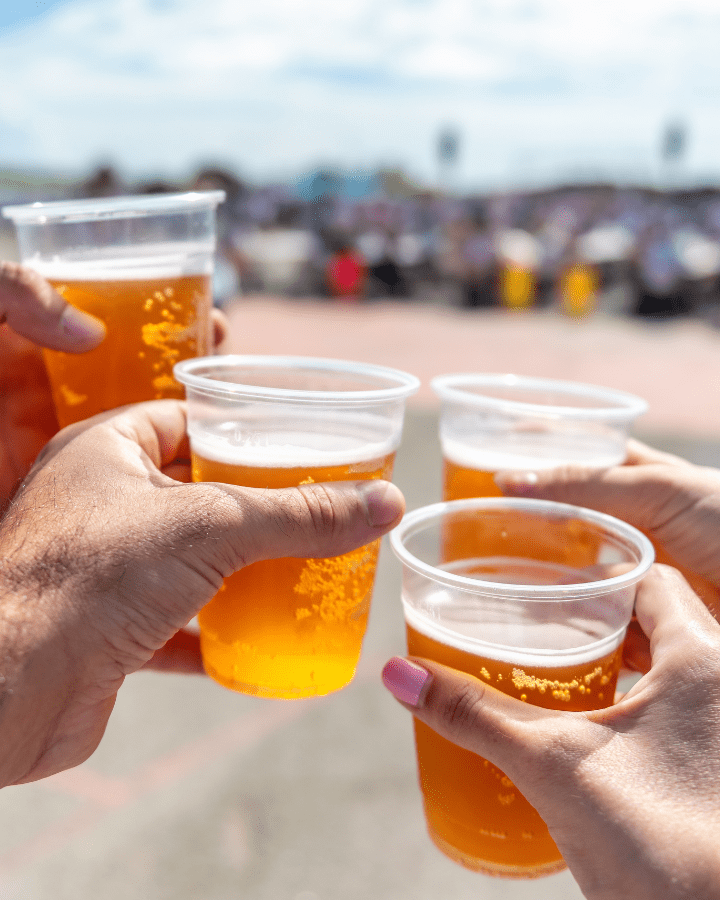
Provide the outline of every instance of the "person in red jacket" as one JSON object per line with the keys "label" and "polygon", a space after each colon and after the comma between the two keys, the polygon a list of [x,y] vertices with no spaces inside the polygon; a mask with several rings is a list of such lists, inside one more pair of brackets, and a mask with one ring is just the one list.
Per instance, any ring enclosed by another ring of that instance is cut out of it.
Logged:
{"label": "person in red jacket", "polygon": [[367,267],[363,258],[350,244],[343,244],[329,259],[326,271],[326,277],[330,295],[335,298],[345,300],[355,300],[360,298],[364,295],[367,275]]}

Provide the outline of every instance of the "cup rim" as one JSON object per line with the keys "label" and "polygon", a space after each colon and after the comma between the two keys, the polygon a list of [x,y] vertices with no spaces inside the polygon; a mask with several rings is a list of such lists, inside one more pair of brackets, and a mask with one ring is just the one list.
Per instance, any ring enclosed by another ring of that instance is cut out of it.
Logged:
{"label": "cup rim", "polygon": [[42,202],[28,204],[4,206],[0,211],[4,217],[12,220],[17,224],[45,224],[49,222],[81,222],[85,221],[144,217],[164,213],[182,213],[207,208],[215,208],[226,199],[226,192],[221,190],[164,193]]}
{"label": "cup rim", "polygon": [[[266,400],[287,403],[308,403],[331,402],[337,405],[354,405],[385,402],[404,399],[416,393],[421,385],[419,379],[415,376],[400,370],[379,365],[338,359],[317,357],[270,355],[237,355],[233,354],[193,358],[177,363],[174,368],[175,378],[187,387],[212,396],[241,399]],[[288,389],[221,381],[196,374],[196,370],[212,366],[245,366],[255,368],[290,368],[372,376],[396,382],[395,386],[357,391],[328,391]]]}
{"label": "cup rim", "polygon": [[[392,550],[404,566],[443,585],[477,595],[549,602],[558,602],[594,597],[617,591],[637,583],[644,577],[654,562],[655,552],[651,541],[636,528],[619,519],[597,511],[568,504],[529,498],[488,498],[482,497],[442,502],[419,508],[406,514],[399,525],[391,531],[389,537]],[[634,546],[641,558],[629,572],[600,581],[563,585],[521,585],[485,581],[444,571],[418,558],[405,547],[404,540],[431,522],[439,519],[448,512],[510,509],[549,514],[555,517],[569,517],[582,518],[610,531]]]}
{"label": "cup rim", "polygon": [[[437,376],[430,381],[431,388],[441,400],[476,408],[526,415],[545,416],[570,420],[591,421],[630,422],[647,411],[648,405],[644,399],[626,392],[587,383],[516,375],[511,373],[455,373]],[[487,396],[467,391],[464,387],[520,388],[529,391],[544,391],[553,390],[573,398],[592,398],[608,406],[587,408],[560,406]]]}

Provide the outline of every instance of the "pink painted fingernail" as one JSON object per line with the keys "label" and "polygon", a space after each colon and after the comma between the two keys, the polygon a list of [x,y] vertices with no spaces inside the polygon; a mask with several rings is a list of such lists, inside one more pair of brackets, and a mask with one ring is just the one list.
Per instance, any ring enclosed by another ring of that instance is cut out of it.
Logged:
{"label": "pink painted fingernail", "polygon": [[500,489],[504,491],[508,491],[514,494],[531,494],[537,486],[539,480],[537,473],[530,471],[526,472],[498,472],[494,477],[495,482]]}
{"label": "pink painted fingernail", "polygon": [[432,681],[432,676],[429,671],[418,665],[400,657],[394,657],[387,662],[382,671],[382,680],[385,686],[397,699],[414,707],[417,706],[425,688]]}

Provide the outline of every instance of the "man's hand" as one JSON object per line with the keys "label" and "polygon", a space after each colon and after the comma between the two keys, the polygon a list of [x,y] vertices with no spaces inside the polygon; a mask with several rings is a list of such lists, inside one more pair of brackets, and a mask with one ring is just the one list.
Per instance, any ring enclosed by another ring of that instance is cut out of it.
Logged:
{"label": "man's hand", "polygon": [[288,556],[330,558],[377,539],[399,521],[405,505],[398,489],[384,481],[311,484],[295,489],[264,491],[221,484],[186,484],[169,475],[183,476],[188,454],[183,403],[158,400],[106,414],[63,430],[43,450],[0,524],[0,652],[5,680],[0,686],[0,784],[28,782],[79,763],[92,753],[101,737],[123,678],[157,658],[165,667],[172,658],[183,669],[197,649],[182,628],[218,590],[224,577],[255,560]]}
{"label": "man's hand", "polygon": [[720,897],[720,793],[720,628],[676,570],[656,565],[640,586],[636,606],[639,623],[650,641],[653,668],[613,707],[591,712],[562,712],[542,709],[518,701],[465,674],[426,660],[393,658],[382,674],[386,686],[412,713],[444,737],[487,759],[505,773],[543,817],[560,851],[588,900],[713,900]]}

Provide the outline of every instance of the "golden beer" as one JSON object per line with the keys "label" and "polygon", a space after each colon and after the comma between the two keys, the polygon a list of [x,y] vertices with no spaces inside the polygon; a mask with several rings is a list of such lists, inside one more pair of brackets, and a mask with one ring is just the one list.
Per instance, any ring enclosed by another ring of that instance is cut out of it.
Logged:
{"label": "golden beer", "polygon": [[59,278],[53,272],[47,279],[70,304],[101,319],[107,327],[107,334],[101,345],[91,352],[79,355],[47,350],[44,355],[60,427],[126,404],[154,399],[183,397],[183,387],[173,378],[173,366],[177,361],[209,353],[211,348],[210,312],[212,304],[211,276],[207,274],[183,274],[175,273],[153,273],[154,277],[139,277],[92,276],[98,280],[85,280],[73,277]]}
{"label": "golden beer", "polygon": [[[415,738],[420,782],[429,834],[438,848],[453,860],[473,870],[496,876],[529,878],[547,875],[565,868],[565,864],[541,817],[501,770],[483,758],[446,740],[422,722],[415,720]],[[446,627],[435,632],[429,620],[416,614],[406,606],[408,653],[413,656],[430,659],[467,673],[519,700],[546,708],[574,711],[602,708],[612,703],[622,655],[622,645],[599,658],[585,657],[578,650],[575,664],[552,667],[538,665],[538,658],[518,649],[516,657],[504,659],[478,656],[460,634],[451,637]]]}
{"label": "golden beer", "polygon": [[[472,498],[437,504],[409,513],[391,534],[391,546],[403,564],[402,597],[410,656],[433,660],[469,674],[520,701],[550,709],[580,711],[611,706],[622,658],[622,646],[633,608],[637,584],[653,563],[653,550],[647,538],[626,523],[594,511],[547,501],[505,498]],[[560,870],[565,865],[541,817],[505,774],[488,761],[444,739],[418,721],[414,724],[418,766],[428,828],[435,844],[454,861],[474,870],[505,877],[534,878]],[[460,529],[460,540],[448,541],[449,530]]]}
{"label": "golden beer", "polygon": [[[508,513],[509,520],[513,521],[514,546],[487,546],[488,535],[482,535],[483,545],[479,546],[475,529],[461,520],[446,522],[443,529],[445,559],[471,558],[479,554],[486,556],[526,555],[534,559],[559,562],[576,569],[596,564],[598,537],[578,520],[549,521],[540,528],[521,514]],[[494,482],[494,473],[504,468],[528,470],[530,461],[507,456],[507,467],[503,466],[499,454],[483,455],[480,451],[462,456],[454,447],[454,456],[445,455],[443,461],[443,500],[455,500],[476,497],[501,497],[502,493]],[[540,465],[548,468],[562,465],[561,461],[543,459]],[[596,459],[598,469],[607,464],[607,459]],[[496,469],[480,468],[494,462]],[[517,466],[517,462],[524,462],[525,466]],[[478,467],[472,467],[474,461]]]}
{"label": "golden beer", "polygon": [[621,463],[624,458],[624,450],[600,452],[594,454],[574,453],[568,448],[565,453],[561,447],[544,451],[539,447],[537,453],[485,449],[481,444],[462,444],[457,441],[443,440],[443,500],[451,500],[478,497],[501,497],[502,493],[494,481],[495,474],[500,471],[527,471],[534,472],[553,469],[567,465],[575,465],[597,469],[604,469]]}
{"label": "golden beer", "polygon": [[[538,471],[570,464],[580,464],[575,460],[559,457],[550,459],[541,457],[533,458],[508,455],[503,457],[496,453],[484,453],[479,448],[463,447],[455,443],[443,442],[443,500],[452,500],[476,497],[503,497],[493,478],[500,470]],[[720,588],[708,579],[678,564],[663,548],[653,541],[656,553],[656,561],[673,566],[680,571],[716,619],[720,622]],[[449,523],[445,527],[449,559],[469,554],[468,547],[463,548],[466,532],[465,525]],[[601,469],[621,464],[623,457],[607,454],[580,463],[584,466]],[[581,566],[587,564],[576,558],[568,564]],[[534,540],[534,535],[528,535],[530,540]]]}
{"label": "golden beer", "polygon": [[[237,691],[264,697],[292,699],[322,695],[341,689],[351,681],[358,661],[367,622],[380,542],[376,542],[332,559],[307,559],[287,558],[255,562],[226,579],[221,591],[199,613],[203,659],[207,672],[220,683]],[[339,456],[317,465],[284,465],[276,450],[268,448],[265,463],[276,457],[276,465],[256,465],[242,459],[242,450],[218,452],[216,448],[192,442],[192,480],[220,482],[265,489],[289,487],[318,482],[391,478],[395,452],[351,462]],[[262,457],[257,452],[250,462],[257,463]]]}

